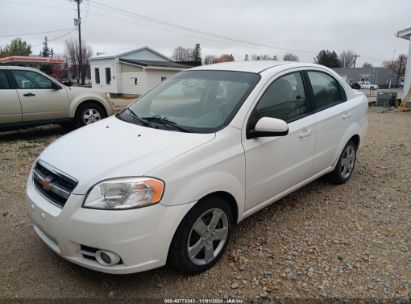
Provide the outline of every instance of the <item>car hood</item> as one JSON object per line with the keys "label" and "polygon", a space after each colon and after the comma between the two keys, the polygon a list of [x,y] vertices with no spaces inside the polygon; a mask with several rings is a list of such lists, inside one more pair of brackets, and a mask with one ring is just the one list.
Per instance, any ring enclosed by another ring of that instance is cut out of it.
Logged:
{"label": "car hood", "polygon": [[73,192],[75,194],[85,194],[95,184],[102,180],[119,177],[143,176],[148,172],[175,158],[180,155],[210,141],[215,137],[215,133],[208,134],[188,133],[150,128],[126,122],[115,117],[112,117],[79,129],[63,136],[44,150],[39,158],[61,171],[77,179],[79,183]]}

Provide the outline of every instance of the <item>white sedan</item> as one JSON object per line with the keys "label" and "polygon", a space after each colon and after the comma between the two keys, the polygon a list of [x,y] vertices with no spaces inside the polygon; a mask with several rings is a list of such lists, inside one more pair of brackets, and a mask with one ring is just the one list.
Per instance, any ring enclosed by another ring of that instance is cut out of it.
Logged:
{"label": "white sedan", "polygon": [[361,89],[368,89],[375,90],[379,89],[379,86],[375,84],[373,84],[367,81],[359,81],[358,84],[360,85]]}
{"label": "white sedan", "polygon": [[195,68],[182,72],[162,83],[117,115],[70,133],[50,145],[34,163],[27,182],[27,209],[37,235],[54,251],[71,262],[102,272],[121,274],[143,271],[162,266],[168,262],[181,272],[197,273],[208,269],[218,261],[226,249],[234,226],[249,216],[325,174],[336,184],[345,183],[352,175],[359,146],[366,134],[368,102],[364,94],[353,90],[333,71],[323,66],[303,63],[258,61],[214,64]]}

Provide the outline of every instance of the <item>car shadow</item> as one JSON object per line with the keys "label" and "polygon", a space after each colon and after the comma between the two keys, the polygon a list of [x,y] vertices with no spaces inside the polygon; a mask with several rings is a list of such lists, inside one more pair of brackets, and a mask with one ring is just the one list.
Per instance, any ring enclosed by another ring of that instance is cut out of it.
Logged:
{"label": "car shadow", "polygon": [[0,141],[28,140],[28,139],[33,140],[39,139],[40,140],[52,136],[60,136],[68,133],[74,129],[67,127],[63,127],[59,125],[53,125],[49,125],[19,129],[3,130],[0,129]]}

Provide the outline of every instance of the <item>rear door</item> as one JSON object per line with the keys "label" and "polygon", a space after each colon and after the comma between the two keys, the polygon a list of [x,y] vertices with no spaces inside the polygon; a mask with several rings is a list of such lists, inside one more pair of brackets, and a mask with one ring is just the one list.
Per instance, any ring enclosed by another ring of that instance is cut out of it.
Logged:
{"label": "rear door", "polygon": [[297,71],[276,78],[267,88],[251,113],[247,128],[253,128],[258,120],[263,117],[271,117],[285,120],[289,126],[289,134],[285,136],[253,138],[251,139],[243,138],[243,146],[245,151],[246,165],[246,211],[250,210],[283,194],[312,176],[312,163],[314,154],[316,137],[316,123],[310,112],[309,100],[301,72]]}
{"label": "rear door", "polygon": [[17,91],[13,88],[8,75],[8,70],[0,70],[0,124],[16,123],[22,121],[22,111],[20,102],[19,97]]}
{"label": "rear door", "polygon": [[17,90],[21,103],[23,115],[23,121],[49,120],[68,117],[69,107],[69,103],[68,94],[62,86],[60,90],[53,89],[53,81],[39,73],[29,70],[11,70],[17,85]]}
{"label": "rear door", "polygon": [[321,172],[330,168],[336,161],[335,157],[340,142],[352,119],[352,114],[348,107],[346,94],[344,89],[334,77],[327,73],[322,71],[307,71],[308,78],[312,88],[315,111],[314,117],[317,122],[317,140],[313,166],[315,174]]}

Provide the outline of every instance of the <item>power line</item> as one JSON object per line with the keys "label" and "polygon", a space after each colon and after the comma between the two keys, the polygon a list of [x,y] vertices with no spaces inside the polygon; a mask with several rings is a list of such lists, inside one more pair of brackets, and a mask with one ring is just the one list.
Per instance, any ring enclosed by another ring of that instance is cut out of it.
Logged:
{"label": "power line", "polygon": [[316,51],[303,50],[299,49],[288,48],[258,43],[242,40],[221,35],[214,34],[207,32],[186,27],[169,22],[135,13],[127,10],[118,8],[101,3],[95,0],[91,5],[101,9],[105,9],[110,11],[121,15],[125,15],[129,17],[141,19],[147,22],[175,28],[183,31],[198,34],[204,36],[210,37],[242,44],[260,47],[275,49],[279,50],[292,51],[303,53],[317,54]]}
{"label": "power line", "polygon": [[65,7],[67,8],[57,6],[53,6],[38,4],[34,4],[22,2],[16,1],[2,0],[0,3],[8,3],[20,5],[27,6],[38,7],[47,8],[63,10],[68,10],[69,8]]}
{"label": "power line", "polygon": [[[61,35],[51,39],[48,39],[48,42],[54,41],[66,36],[70,34],[77,29],[74,29],[76,28],[72,29],[69,31]],[[32,47],[36,47],[41,45],[44,43],[40,43],[40,44],[33,45]]]}
{"label": "power line", "polygon": [[63,29],[50,31],[38,32],[27,33],[13,34],[5,35],[1,35],[0,38],[14,37],[19,36],[23,36],[38,35],[42,34],[41,35],[50,33],[66,31],[72,28],[67,28]]}

